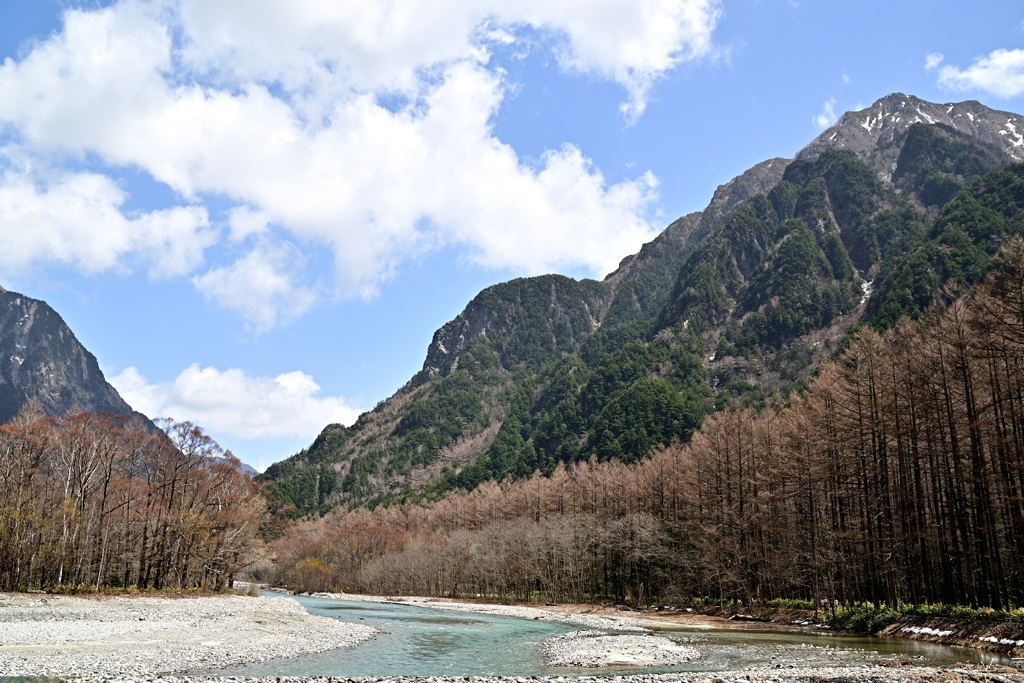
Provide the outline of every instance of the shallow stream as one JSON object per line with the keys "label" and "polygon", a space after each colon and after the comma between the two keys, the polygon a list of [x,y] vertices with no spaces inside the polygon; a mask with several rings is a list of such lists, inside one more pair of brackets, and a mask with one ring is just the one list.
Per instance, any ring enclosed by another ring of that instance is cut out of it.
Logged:
{"label": "shallow stream", "polygon": [[[546,666],[542,658],[540,643],[551,636],[583,628],[571,625],[397,604],[298,597],[276,594],[282,599],[296,599],[312,613],[372,625],[383,633],[356,647],[288,660],[276,660],[213,672],[219,675],[281,676],[516,676],[637,673],[637,669],[577,669]],[[921,666],[949,665],[957,662],[1008,663],[1005,658],[965,649],[904,640],[816,634],[658,628],[658,634],[692,645],[700,651],[701,658],[686,665],[664,669],[644,668],[643,672],[692,671],[725,671],[753,668],[842,667],[901,661]]]}

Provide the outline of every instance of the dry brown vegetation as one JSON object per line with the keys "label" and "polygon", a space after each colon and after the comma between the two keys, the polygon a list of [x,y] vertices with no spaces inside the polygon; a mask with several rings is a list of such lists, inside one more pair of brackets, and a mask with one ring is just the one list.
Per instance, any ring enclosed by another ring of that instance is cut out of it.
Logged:
{"label": "dry brown vegetation", "polygon": [[1024,603],[1024,247],[1019,240],[1004,249],[996,273],[970,296],[882,334],[867,327],[857,332],[841,357],[822,366],[817,379],[785,409],[724,411],[709,419],[688,445],[669,448],[636,465],[593,461],[558,467],[551,476],[515,482],[488,483],[432,504],[398,506],[342,513],[299,523],[275,545],[280,581],[311,588],[332,586],[351,591],[583,601],[602,598],[643,604],[696,597],[754,602],[778,597],[814,601],[971,604],[1006,609]]}
{"label": "dry brown vegetation", "polygon": [[165,434],[153,435],[124,417],[80,412],[56,421],[30,405],[9,424],[0,427],[0,589],[66,590],[89,587],[180,588],[224,589],[249,558],[258,541],[259,523],[265,507],[252,481],[238,470],[238,462],[193,424],[167,422]]}

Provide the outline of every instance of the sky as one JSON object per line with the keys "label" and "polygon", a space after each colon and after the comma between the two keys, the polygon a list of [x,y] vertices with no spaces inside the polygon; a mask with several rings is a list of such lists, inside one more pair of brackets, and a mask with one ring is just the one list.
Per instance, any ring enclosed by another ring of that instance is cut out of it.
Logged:
{"label": "sky", "polygon": [[1008,1],[641,0],[0,0],[0,286],[50,303],[98,360],[107,378],[133,407],[149,416],[193,421],[243,461],[261,470],[307,446],[327,423],[349,423],[400,388],[420,369],[434,330],[456,316],[480,289],[508,279],[553,272],[600,279],[681,215],[705,208],[716,187],[768,157],[791,157],[846,111],[861,109],[894,91],[941,103],[976,99],[995,109],[1024,113],[1024,4]]}

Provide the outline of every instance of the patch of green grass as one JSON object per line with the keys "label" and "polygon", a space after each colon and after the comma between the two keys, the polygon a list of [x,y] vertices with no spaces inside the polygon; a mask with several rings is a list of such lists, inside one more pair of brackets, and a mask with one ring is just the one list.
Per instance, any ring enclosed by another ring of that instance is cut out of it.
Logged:
{"label": "patch of green grass", "polygon": [[829,614],[825,621],[828,626],[859,633],[870,634],[877,633],[900,618],[900,613],[886,605],[876,605],[872,603],[859,603],[848,606],[841,606]]}
{"label": "patch of green grass", "polygon": [[900,610],[904,615],[961,619],[966,620],[991,620],[1024,622],[1024,607],[1013,610],[997,610],[985,607],[974,607],[937,603],[935,604],[911,605],[901,605]]}

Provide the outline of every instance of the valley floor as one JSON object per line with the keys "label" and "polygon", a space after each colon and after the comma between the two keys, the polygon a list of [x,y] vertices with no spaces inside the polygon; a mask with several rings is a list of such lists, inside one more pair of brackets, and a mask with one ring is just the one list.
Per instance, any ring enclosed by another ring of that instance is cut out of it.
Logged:
{"label": "valley floor", "polygon": [[[340,678],[219,678],[207,674],[221,667],[353,646],[375,634],[372,628],[308,614],[299,604],[288,600],[234,596],[191,598],[87,598],[41,595],[0,594],[0,680],[5,676],[50,676],[73,681],[256,682],[305,681],[339,683]],[[683,651],[672,652],[655,633],[641,637],[645,630],[664,626],[669,617],[660,613],[639,615],[582,606],[507,606],[444,602],[411,597],[400,601],[432,606],[558,621],[616,631],[618,640],[564,638],[550,645],[552,657],[581,657],[597,664],[664,662],[665,656],[687,656]],[[796,668],[706,673],[658,674],[606,677],[594,676],[549,678],[552,683],[576,680],[580,683],[710,683],[775,681],[875,683],[933,681],[1000,681],[1024,683],[1024,673],[1005,667],[977,667],[927,668],[894,663],[889,666],[862,666],[826,669]],[[673,625],[685,623],[696,628],[751,628],[765,625],[678,612],[670,617]],[[364,683],[418,682],[423,683],[493,683],[502,678],[388,678],[343,679]],[[358,595],[365,600],[390,600]]]}

